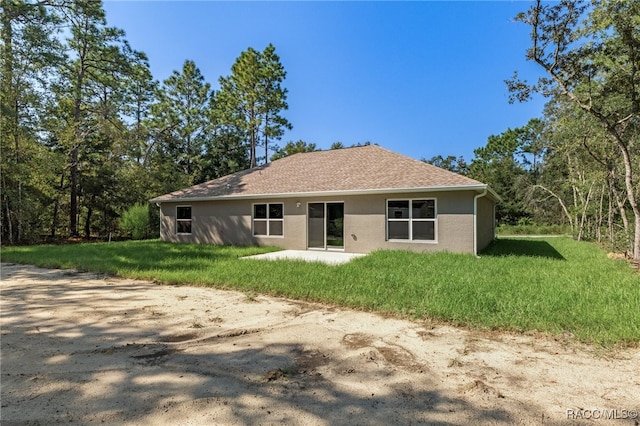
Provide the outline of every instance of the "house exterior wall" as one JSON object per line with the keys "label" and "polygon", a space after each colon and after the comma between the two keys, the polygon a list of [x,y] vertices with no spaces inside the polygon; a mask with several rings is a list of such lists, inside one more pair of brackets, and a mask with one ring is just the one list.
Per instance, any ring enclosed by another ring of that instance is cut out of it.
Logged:
{"label": "house exterior wall", "polygon": [[[345,252],[365,253],[378,249],[403,249],[420,252],[443,251],[473,253],[473,207],[475,192],[471,191],[442,192],[312,197],[254,199],[185,202],[162,202],[161,207],[161,239],[165,241],[219,244],[248,245],[272,245],[288,249],[307,250],[307,216],[308,202],[344,202],[344,248]],[[437,220],[435,242],[410,242],[386,241],[386,211],[388,199],[427,199],[436,198]],[[252,235],[252,211],[254,203],[284,203],[284,236],[258,237]],[[176,206],[192,206],[192,231],[190,235],[176,234]],[[494,225],[483,218],[489,207],[482,204],[483,219],[477,228]],[[493,240],[493,230],[482,231],[482,245],[490,235]],[[492,203],[488,201],[492,215],[493,211]]]}
{"label": "house exterior wall", "polygon": [[495,238],[495,225],[494,202],[486,197],[480,197],[477,201],[477,250],[478,252],[487,247]]}

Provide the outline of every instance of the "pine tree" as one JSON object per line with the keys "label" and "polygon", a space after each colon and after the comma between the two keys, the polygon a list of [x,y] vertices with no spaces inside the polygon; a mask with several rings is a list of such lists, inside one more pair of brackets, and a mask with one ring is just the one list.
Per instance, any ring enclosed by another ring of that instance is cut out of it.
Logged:
{"label": "pine tree", "polygon": [[0,95],[0,166],[2,178],[0,184],[1,203],[0,208],[1,238],[9,244],[33,240],[42,232],[43,214],[44,207],[50,203],[54,194],[49,184],[52,168],[57,163],[57,156],[43,145],[40,131],[49,95],[51,77],[60,61],[60,46],[55,37],[57,30],[57,19],[44,6],[21,0],[3,2],[0,18],[2,49],[0,55],[1,62]]}
{"label": "pine tree", "polygon": [[268,162],[270,143],[273,139],[279,140],[284,133],[285,129],[291,129],[291,124],[280,113],[289,107],[286,101],[287,90],[282,87],[286,74],[273,45],[269,44],[261,53],[250,47],[238,57],[232,67],[230,76],[220,78],[220,90],[216,95],[216,103],[222,115],[222,121],[234,128],[236,133],[244,139],[249,151],[250,163],[251,168],[256,167],[258,163],[257,148],[261,143],[265,150],[264,163]]}
{"label": "pine tree", "polygon": [[189,185],[197,182],[202,171],[203,163],[202,158],[205,152],[205,143],[210,137],[209,113],[211,88],[193,61],[188,60],[183,64],[182,72],[174,71],[172,75],[164,81],[157,91],[157,102],[153,104],[151,108],[155,129],[156,147],[156,161],[172,161],[172,168],[187,179],[181,183]]}
{"label": "pine tree", "polygon": [[124,31],[107,26],[104,11],[100,1],[78,1],[65,6],[64,12],[65,19],[70,26],[71,36],[67,41],[68,51],[68,58],[62,72],[62,83],[58,89],[58,100],[61,105],[69,105],[72,111],[67,132],[59,136],[59,140],[68,156],[69,184],[69,232],[71,236],[78,236],[78,221],[80,213],[78,200],[82,191],[81,184],[83,167],[90,168],[96,164],[89,161],[82,163],[84,156],[96,155],[96,147],[89,145],[103,143],[109,126],[122,126],[117,121],[122,99],[121,77],[128,74],[131,52],[124,39]]}

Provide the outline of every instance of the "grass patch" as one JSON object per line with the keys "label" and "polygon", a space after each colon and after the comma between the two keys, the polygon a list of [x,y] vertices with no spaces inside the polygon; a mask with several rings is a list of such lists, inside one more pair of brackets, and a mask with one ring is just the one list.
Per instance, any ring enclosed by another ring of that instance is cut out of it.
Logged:
{"label": "grass patch", "polygon": [[340,266],[292,261],[238,260],[243,256],[268,252],[275,248],[239,247],[164,243],[159,241],[144,241],[56,246],[7,247],[2,249],[2,260],[48,267],[78,269],[174,284],[204,285],[239,290],[248,294],[261,293],[324,302],[414,318],[433,318],[464,326],[525,332],[536,331],[559,335],[567,331],[581,341],[605,346],[636,345],[640,342],[640,275],[632,271],[625,262],[610,260],[596,245],[561,237],[535,240],[511,238],[497,241],[478,259],[470,255],[445,253],[423,254],[401,251],[379,251]]}

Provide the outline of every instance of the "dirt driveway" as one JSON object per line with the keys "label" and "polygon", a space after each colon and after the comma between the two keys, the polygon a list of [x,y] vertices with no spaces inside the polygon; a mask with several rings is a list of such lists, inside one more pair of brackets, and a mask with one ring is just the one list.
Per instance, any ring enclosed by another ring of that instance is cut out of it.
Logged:
{"label": "dirt driveway", "polygon": [[379,425],[402,424],[532,424],[638,425],[637,410],[640,406],[640,349],[619,351],[614,354],[540,337],[474,332],[446,326],[384,318],[378,315],[269,297],[203,288],[161,286],[148,282],[102,277],[92,274],[3,264],[1,288],[1,424],[24,424],[95,423],[148,425],[207,424]]}

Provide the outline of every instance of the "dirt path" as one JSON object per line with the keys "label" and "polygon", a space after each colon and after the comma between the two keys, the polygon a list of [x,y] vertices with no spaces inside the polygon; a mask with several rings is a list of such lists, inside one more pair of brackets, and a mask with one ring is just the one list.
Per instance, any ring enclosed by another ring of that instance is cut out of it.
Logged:
{"label": "dirt path", "polygon": [[[383,318],[377,315],[274,298],[203,288],[159,286],[153,283],[96,276],[92,274],[3,264],[1,288],[1,424],[20,424],[93,423],[151,425],[202,424],[384,425],[395,424],[542,424],[639,425],[633,411],[640,409],[640,350],[627,350],[612,354],[547,339],[527,336],[473,332],[450,327]],[[580,416],[600,419],[572,419]]]}

